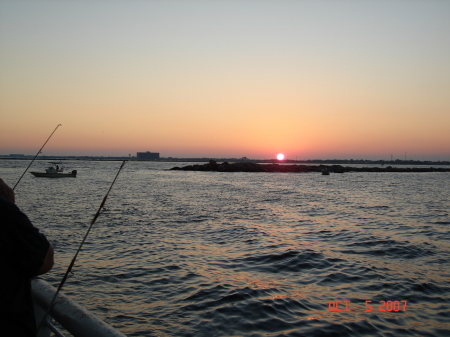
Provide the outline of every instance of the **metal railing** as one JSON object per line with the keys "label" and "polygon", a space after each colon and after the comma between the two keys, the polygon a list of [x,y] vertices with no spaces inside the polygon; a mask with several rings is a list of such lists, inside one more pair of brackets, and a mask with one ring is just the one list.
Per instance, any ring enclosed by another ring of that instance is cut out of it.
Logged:
{"label": "metal railing", "polygon": [[[55,302],[53,309],[49,315],[54,319],[71,334],[75,337],[125,337],[125,335],[115,329],[63,294],[59,293]],[[32,293],[35,310],[36,320],[39,323],[47,310],[57,289],[48,283],[40,278],[32,279]],[[65,336],[53,325],[48,317],[39,332],[38,337],[49,337],[52,332],[59,337]]]}

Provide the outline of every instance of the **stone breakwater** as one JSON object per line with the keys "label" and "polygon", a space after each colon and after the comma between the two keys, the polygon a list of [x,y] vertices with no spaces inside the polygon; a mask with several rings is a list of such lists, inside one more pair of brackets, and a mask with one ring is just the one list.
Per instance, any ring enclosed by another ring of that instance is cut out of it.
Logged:
{"label": "stone breakwater", "polygon": [[321,172],[327,170],[332,173],[359,172],[450,172],[450,168],[422,167],[406,168],[386,166],[388,167],[352,167],[337,165],[298,165],[264,164],[260,164],[248,162],[242,162],[232,163],[224,162],[220,164],[213,160],[210,160],[209,163],[194,165],[190,165],[182,167],[174,167],[170,170],[199,171],[235,172],[290,172],[294,173]]}

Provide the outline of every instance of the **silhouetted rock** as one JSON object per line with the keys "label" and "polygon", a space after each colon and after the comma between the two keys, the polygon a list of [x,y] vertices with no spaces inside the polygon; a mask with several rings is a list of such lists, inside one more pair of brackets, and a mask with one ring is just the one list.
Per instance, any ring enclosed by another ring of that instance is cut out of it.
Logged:
{"label": "silhouetted rock", "polygon": [[225,162],[219,165],[215,160],[211,160],[207,163],[202,165],[190,165],[183,167],[175,167],[170,170],[201,171],[235,172],[289,172],[294,173],[317,172],[321,172],[325,169],[332,173],[357,172],[450,172],[450,168],[435,168],[431,167],[427,168],[422,167],[408,168],[390,167],[350,167],[338,165],[333,165],[329,166],[325,165],[295,165],[273,164],[260,164],[249,162],[243,162],[231,163]]}
{"label": "silhouetted rock", "polygon": [[212,160],[209,161],[209,165],[211,169],[212,170],[217,171],[218,169],[218,165],[216,161]]}

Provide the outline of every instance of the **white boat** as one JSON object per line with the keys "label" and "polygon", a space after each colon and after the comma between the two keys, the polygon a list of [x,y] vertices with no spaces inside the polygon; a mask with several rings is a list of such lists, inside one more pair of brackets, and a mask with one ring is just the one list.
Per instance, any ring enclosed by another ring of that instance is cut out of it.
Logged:
{"label": "white boat", "polygon": [[29,172],[32,174],[36,177],[58,178],[72,177],[76,177],[77,174],[77,170],[71,170],[73,171],[67,173],[63,173],[64,169],[63,165],[60,168],[59,163],[57,163],[51,162],[52,166],[48,167],[45,171],[46,172]]}

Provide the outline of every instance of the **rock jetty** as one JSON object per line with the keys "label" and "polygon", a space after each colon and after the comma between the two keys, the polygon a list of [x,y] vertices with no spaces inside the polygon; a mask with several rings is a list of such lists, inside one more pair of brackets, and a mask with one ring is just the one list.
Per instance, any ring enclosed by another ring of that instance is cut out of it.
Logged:
{"label": "rock jetty", "polygon": [[450,168],[422,167],[407,167],[403,168],[387,166],[388,167],[352,167],[337,165],[300,165],[274,164],[261,164],[249,162],[240,162],[232,163],[224,162],[220,164],[213,160],[210,160],[209,163],[190,165],[182,167],[174,167],[170,170],[199,171],[235,172],[290,172],[295,173],[318,172],[322,172],[326,169],[332,173],[357,172],[450,172]]}

